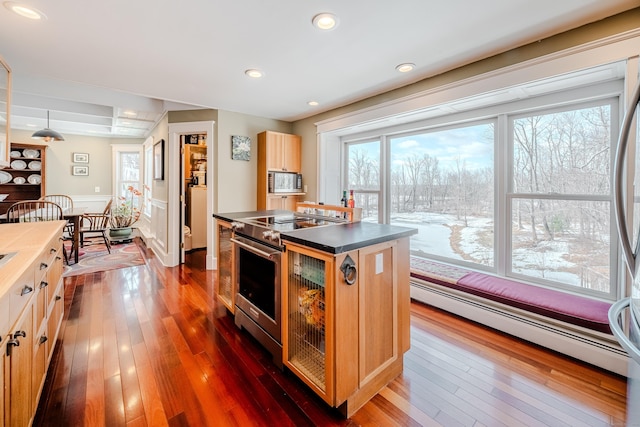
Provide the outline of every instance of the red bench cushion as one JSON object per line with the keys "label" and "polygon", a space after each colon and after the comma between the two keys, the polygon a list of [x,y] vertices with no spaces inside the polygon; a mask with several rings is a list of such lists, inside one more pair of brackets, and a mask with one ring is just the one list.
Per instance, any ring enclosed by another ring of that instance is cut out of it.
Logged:
{"label": "red bench cushion", "polygon": [[540,287],[525,284],[476,272],[470,272],[462,277],[454,284],[449,284],[450,287],[505,304],[552,318],[594,330],[611,334],[608,321],[608,311],[611,304],[609,303]]}

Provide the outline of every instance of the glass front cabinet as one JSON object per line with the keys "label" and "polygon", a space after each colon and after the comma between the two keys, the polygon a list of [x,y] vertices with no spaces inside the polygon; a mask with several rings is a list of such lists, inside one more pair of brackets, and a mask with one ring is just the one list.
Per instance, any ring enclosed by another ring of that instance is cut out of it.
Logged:
{"label": "glass front cabinet", "polygon": [[230,223],[217,219],[218,252],[217,253],[217,276],[215,292],[218,298],[231,313],[235,313],[235,292],[234,285],[235,281],[233,275],[234,258],[233,251],[233,245],[231,240],[233,233]]}
{"label": "glass front cabinet", "polygon": [[[405,310],[403,303],[398,306],[397,255],[397,241],[391,241],[335,255],[315,250],[286,241],[286,254],[283,258],[283,356],[285,365],[329,404],[349,416],[376,394],[381,387],[402,371],[402,354],[405,350],[400,335],[400,311]],[[409,303],[407,294],[406,311]]]}

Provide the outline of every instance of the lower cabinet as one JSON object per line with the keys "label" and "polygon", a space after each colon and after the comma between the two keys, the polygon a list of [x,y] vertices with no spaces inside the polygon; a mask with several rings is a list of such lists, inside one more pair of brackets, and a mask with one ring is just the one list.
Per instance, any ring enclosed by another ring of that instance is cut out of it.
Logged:
{"label": "lower cabinet", "polygon": [[335,255],[318,251],[286,241],[286,254],[283,261],[283,357],[285,365],[331,406],[338,407],[346,416],[350,416],[390,381],[402,372],[402,355],[408,348],[405,344],[402,329],[409,326],[404,318],[409,316],[409,293],[400,290],[399,284],[408,288],[408,268],[406,278],[399,276],[397,267],[398,241],[390,241]]}
{"label": "lower cabinet", "polygon": [[230,223],[217,219],[217,223],[218,248],[217,255],[217,276],[215,292],[219,300],[229,309],[231,313],[235,313],[235,289],[233,273],[234,270],[233,265],[234,261],[233,248],[233,244],[231,240],[233,233]]}
{"label": "lower cabinet", "polygon": [[303,201],[303,196],[297,195],[278,195],[272,194],[267,196],[266,207],[265,209],[270,210],[281,210],[296,211],[297,207],[297,203]]}
{"label": "lower cabinet", "polygon": [[34,412],[34,406],[32,402],[32,360],[33,326],[32,305],[28,305],[6,343],[6,350],[4,354],[4,364],[5,376],[4,380],[5,396],[5,426],[20,427],[29,425]]}
{"label": "lower cabinet", "polygon": [[6,333],[0,336],[0,353],[2,362],[0,372],[0,426],[22,427],[30,425],[36,410],[63,315],[63,264],[61,232],[64,224],[61,222],[59,235],[44,244],[41,254],[33,264],[25,270],[21,277],[7,293],[0,296],[0,307],[4,301],[10,301],[10,323]]}

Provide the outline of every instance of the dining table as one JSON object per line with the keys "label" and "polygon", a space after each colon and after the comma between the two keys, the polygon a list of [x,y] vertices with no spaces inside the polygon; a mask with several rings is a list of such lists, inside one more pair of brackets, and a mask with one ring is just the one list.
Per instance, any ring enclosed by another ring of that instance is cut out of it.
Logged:
{"label": "dining table", "polygon": [[80,235],[80,228],[82,216],[86,211],[88,209],[85,207],[75,207],[63,210],[63,218],[69,221],[73,224],[73,244],[72,249],[75,249],[74,256],[74,262],[77,263],[79,259]]}

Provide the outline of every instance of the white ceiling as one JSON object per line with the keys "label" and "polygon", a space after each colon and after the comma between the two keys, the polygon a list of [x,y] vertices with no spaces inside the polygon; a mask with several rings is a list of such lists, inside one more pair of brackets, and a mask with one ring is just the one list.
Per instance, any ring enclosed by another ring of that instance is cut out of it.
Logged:
{"label": "white ceiling", "polygon": [[[210,0],[187,0],[179,2],[160,0],[115,0],[96,2],[76,0],[27,0],[28,4],[47,14],[45,21],[30,21],[0,7],[0,54],[13,70],[12,129],[40,129],[46,126],[46,111],[50,109],[50,127],[62,133],[119,137],[144,137],[166,110],[212,108],[289,121],[297,120],[433,76],[447,70],[639,6],[640,0],[456,0],[438,1],[416,0],[326,0],[232,1]],[[314,15],[329,11],[339,16],[339,26],[330,32],[320,32],[310,24]],[[414,72],[399,74],[394,67],[404,62],[416,63]],[[256,67],[266,74],[261,80],[249,79],[243,71]],[[306,105],[310,100],[319,101],[319,107]],[[136,111],[135,115],[125,115],[126,110]]]}

